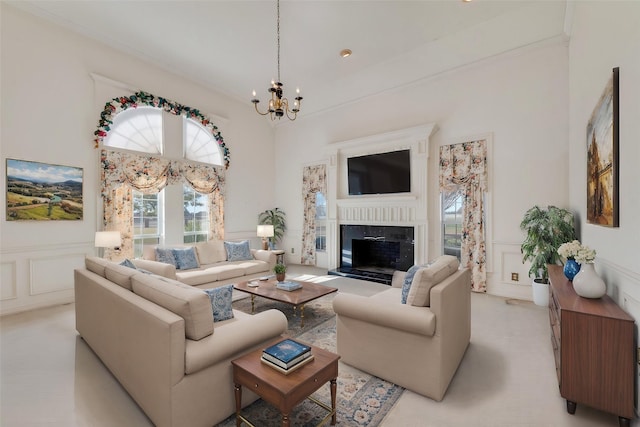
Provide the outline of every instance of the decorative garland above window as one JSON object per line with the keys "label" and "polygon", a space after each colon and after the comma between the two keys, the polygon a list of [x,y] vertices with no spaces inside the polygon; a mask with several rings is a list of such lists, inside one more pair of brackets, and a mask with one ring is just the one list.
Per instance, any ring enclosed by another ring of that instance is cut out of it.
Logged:
{"label": "decorative garland above window", "polygon": [[188,118],[199,121],[205,128],[209,129],[223,152],[223,156],[226,170],[229,166],[230,160],[230,154],[217,127],[205,116],[196,109],[141,91],[133,95],[116,98],[105,104],[105,108],[101,113],[98,128],[94,133],[95,137],[95,148],[98,148],[110,130],[115,115],[129,108],[137,108],[139,104],[160,108],[167,112],[176,115],[182,115]]}

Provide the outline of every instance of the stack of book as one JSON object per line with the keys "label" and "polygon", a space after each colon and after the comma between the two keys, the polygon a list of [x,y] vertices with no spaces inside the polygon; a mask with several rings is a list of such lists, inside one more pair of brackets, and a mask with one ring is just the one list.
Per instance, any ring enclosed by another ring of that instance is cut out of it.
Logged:
{"label": "stack of book", "polygon": [[287,374],[313,360],[313,356],[311,352],[311,347],[291,339],[285,339],[263,350],[261,361],[265,364],[285,374]]}
{"label": "stack of book", "polygon": [[302,286],[301,284],[296,282],[285,281],[283,282],[278,282],[276,285],[277,289],[279,289],[287,291],[292,291],[301,288]]}

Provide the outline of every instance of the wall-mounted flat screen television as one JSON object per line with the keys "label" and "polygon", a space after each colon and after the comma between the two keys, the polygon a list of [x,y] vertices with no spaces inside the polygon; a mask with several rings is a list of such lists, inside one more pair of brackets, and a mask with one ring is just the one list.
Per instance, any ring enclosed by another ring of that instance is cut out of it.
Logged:
{"label": "wall-mounted flat screen television", "polygon": [[410,149],[404,150],[347,158],[348,186],[348,191],[349,195],[404,193],[411,192]]}

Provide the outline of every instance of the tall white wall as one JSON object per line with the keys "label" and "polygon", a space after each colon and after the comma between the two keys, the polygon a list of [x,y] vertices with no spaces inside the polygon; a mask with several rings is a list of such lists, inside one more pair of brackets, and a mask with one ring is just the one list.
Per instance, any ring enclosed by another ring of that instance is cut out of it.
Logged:
{"label": "tall white wall", "polygon": [[[518,226],[525,211],[534,204],[568,206],[568,61],[568,46],[565,40],[556,40],[547,44],[529,48],[508,54],[372,97],[320,114],[300,118],[293,123],[276,127],[276,204],[286,211],[289,219],[289,232],[284,242],[290,261],[299,262],[299,256],[291,256],[291,247],[299,255],[302,229],[301,174],[303,165],[325,160],[328,147],[332,142],[344,141],[434,122],[440,130],[431,137],[428,165],[428,188],[429,258],[440,254],[438,179],[438,146],[489,135],[492,149],[488,157],[490,175],[488,247],[489,253],[489,292],[531,299],[526,267],[521,263],[520,246],[523,236]],[[519,272],[519,281],[511,282],[511,272]]]}
{"label": "tall white wall", "polygon": [[[580,214],[581,241],[597,251],[595,266],[597,271],[606,281],[609,294],[638,321],[640,321],[640,205],[640,91],[640,2],[617,1],[613,2],[575,2],[571,37],[569,69],[570,79],[570,155],[569,159],[571,208]],[[620,128],[619,147],[620,159],[619,176],[620,226],[616,228],[609,228],[586,223],[586,126],[614,67],[620,67]]]}
{"label": "tall white wall", "polygon": [[[99,176],[98,151],[94,148],[93,133],[97,126],[100,111],[109,99],[95,99],[93,73],[124,83],[129,86],[158,95],[226,119],[221,131],[231,153],[231,165],[227,172],[225,215],[226,238],[254,238],[258,213],[274,205],[274,132],[267,122],[255,113],[252,105],[206,89],[177,75],[114,50],[105,45],[22,12],[2,2],[0,6],[1,22],[1,91],[2,108],[0,128],[2,168],[0,174],[2,182],[0,194],[0,297],[2,314],[73,300],[73,268],[82,265],[85,254],[94,254],[93,239],[101,216],[97,213]],[[83,168],[84,217],[82,221],[55,222],[33,221],[15,222],[6,220],[6,158],[21,159]]]}

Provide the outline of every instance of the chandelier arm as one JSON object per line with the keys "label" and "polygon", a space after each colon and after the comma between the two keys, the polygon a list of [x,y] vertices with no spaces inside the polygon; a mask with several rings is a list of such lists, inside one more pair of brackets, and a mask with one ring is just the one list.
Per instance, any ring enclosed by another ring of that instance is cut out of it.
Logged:
{"label": "chandelier arm", "polygon": [[297,116],[297,112],[294,112],[293,114],[293,118],[291,117],[289,113],[289,109],[286,110],[286,112],[287,118],[291,121],[292,121],[296,120]]}
{"label": "chandelier arm", "polygon": [[268,114],[269,113],[268,111],[264,113],[260,112],[258,108],[258,102],[254,102],[254,106],[257,113],[263,116]]}

